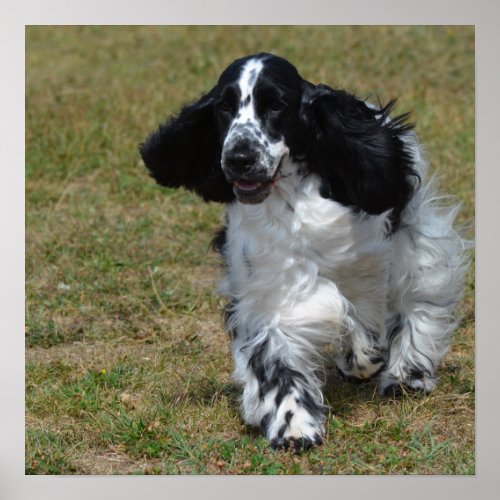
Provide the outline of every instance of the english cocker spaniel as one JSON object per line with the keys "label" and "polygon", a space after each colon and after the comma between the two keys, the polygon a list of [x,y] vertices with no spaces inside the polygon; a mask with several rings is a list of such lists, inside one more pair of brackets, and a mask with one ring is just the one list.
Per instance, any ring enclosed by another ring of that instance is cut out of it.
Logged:
{"label": "english cocker spaniel", "polygon": [[429,393],[436,385],[436,367],[447,350],[456,321],[453,314],[461,295],[466,265],[463,240],[452,227],[457,207],[442,207],[426,174],[427,164],[406,114],[389,117],[395,102],[375,107],[342,90],[305,81],[290,62],[274,55],[261,53],[236,60],[224,70],[214,88],[155,130],[139,149],[151,176],[162,186],[191,189],[205,200],[225,203],[224,225],[213,240],[224,262],[220,292],[229,299],[224,322],[231,337],[235,379],[243,388],[241,407],[245,423],[258,426],[274,448],[304,449],[323,441],[325,417],[322,346],[334,346],[338,369],[348,378],[377,380],[381,393],[404,387]]}

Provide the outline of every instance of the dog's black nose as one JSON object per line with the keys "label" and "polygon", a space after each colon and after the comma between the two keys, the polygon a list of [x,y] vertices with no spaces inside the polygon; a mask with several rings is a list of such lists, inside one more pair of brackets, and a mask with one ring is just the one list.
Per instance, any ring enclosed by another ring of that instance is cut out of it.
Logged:
{"label": "dog's black nose", "polygon": [[257,154],[249,150],[242,151],[241,149],[236,151],[231,151],[226,153],[224,157],[225,166],[231,170],[236,173],[244,173],[248,172],[257,161]]}

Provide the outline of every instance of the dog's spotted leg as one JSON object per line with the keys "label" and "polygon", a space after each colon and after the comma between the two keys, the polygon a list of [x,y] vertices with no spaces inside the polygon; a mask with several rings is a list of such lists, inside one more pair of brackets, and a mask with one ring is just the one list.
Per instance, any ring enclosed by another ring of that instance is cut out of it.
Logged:
{"label": "dog's spotted leg", "polygon": [[383,334],[378,334],[366,328],[359,322],[355,322],[350,335],[346,335],[342,341],[336,361],[339,370],[343,376],[347,379],[363,381],[368,380],[379,374],[383,369],[385,365],[386,359],[385,349],[383,345]]}
{"label": "dog's spotted leg", "polygon": [[[324,431],[325,409],[322,401],[321,386],[313,370],[298,370],[290,354],[294,350],[287,345],[278,350],[272,346],[272,339],[267,338],[258,343],[253,343],[238,349],[239,355],[235,355],[236,365],[236,376],[244,385],[242,400],[242,411],[245,422],[259,427],[274,449],[290,449],[301,451],[322,443]],[[307,360],[304,360],[303,366],[308,367]]]}
{"label": "dog's spotted leg", "polygon": [[[293,449],[297,451],[305,450],[314,445],[320,445],[323,440],[324,429],[323,425],[324,419],[322,405],[315,401],[308,392],[292,387],[290,391],[279,404],[275,400],[275,407],[265,414],[261,421],[260,426],[262,432],[270,441],[272,449]],[[278,397],[271,393],[270,398]]]}
{"label": "dog's spotted leg", "polygon": [[403,389],[423,393],[430,393],[436,386],[435,368],[445,350],[443,346],[447,340],[444,335],[440,346],[436,341],[437,334],[433,337],[428,334],[430,328],[426,321],[430,323],[431,315],[428,314],[420,318],[398,315],[388,334],[389,352],[389,358],[386,367],[379,377],[379,391],[385,395],[399,395]]}

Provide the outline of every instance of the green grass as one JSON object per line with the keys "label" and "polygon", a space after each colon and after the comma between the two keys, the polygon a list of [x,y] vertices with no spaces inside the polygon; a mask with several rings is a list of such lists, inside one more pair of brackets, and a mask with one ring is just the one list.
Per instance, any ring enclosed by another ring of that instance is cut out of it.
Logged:
{"label": "green grass", "polygon": [[180,26],[174,27],[28,27],[26,36],[26,474],[474,474],[474,274],[471,268],[461,311],[463,317],[452,348],[441,367],[439,388],[428,398],[405,395],[399,400],[378,397],[374,385],[347,385],[331,375],[325,392],[330,407],[325,445],[299,456],[271,451],[257,432],[244,426],[238,414],[238,391],[231,381],[231,359],[228,339],[222,328],[223,300],[214,294],[218,262],[207,246],[220,221],[221,206],[203,203],[191,193],[158,189],[139,162],[138,145],[161,120],[212,86],[223,68],[238,56],[263,50],[276,52],[292,60],[306,79],[348,89],[362,97],[379,95],[383,101],[399,95],[398,111],[411,110],[423,143],[446,191],[463,201],[459,222],[467,225],[466,236],[474,238],[474,32],[472,27],[227,27]]}

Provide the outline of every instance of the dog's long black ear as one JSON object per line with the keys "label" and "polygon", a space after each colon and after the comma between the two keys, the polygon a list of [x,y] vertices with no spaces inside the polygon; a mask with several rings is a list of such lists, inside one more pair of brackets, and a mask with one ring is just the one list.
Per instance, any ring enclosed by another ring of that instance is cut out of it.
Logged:
{"label": "dog's long black ear", "polygon": [[379,214],[392,208],[392,218],[396,223],[401,211],[410,199],[419,176],[413,169],[413,159],[401,137],[413,127],[406,122],[407,114],[391,119],[387,118],[394,105],[394,101],[381,108],[373,108],[344,91],[332,89],[324,85],[309,85],[304,93],[302,114],[305,120],[315,131],[314,145],[310,153],[311,169],[320,175],[323,180],[322,194],[343,204],[359,208],[370,214]]}
{"label": "dog's long black ear", "polygon": [[218,134],[213,106],[213,89],[194,103],[183,107],[178,115],[171,118],[154,131],[140,147],[140,153],[146,166],[149,170],[151,175],[160,185],[176,188],[181,186],[198,193],[205,201],[228,202],[234,200],[234,195],[231,185],[226,182],[220,164],[221,145]]}

